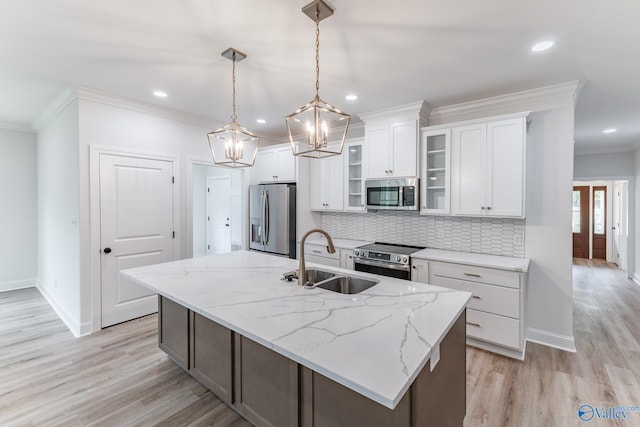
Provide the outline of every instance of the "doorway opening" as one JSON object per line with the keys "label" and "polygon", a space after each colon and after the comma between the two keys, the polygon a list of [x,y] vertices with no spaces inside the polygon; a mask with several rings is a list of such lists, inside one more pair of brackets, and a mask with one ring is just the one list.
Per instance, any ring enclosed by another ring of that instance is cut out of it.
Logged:
{"label": "doorway opening", "polygon": [[234,169],[194,163],[192,173],[193,197],[193,257],[236,251],[242,249],[242,229],[243,225],[242,216],[243,202],[241,194],[242,182],[242,171]]}
{"label": "doorway opening", "polygon": [[598,259],[613,263],[623,270],[627,270],[628,214],[628,181],[617,180],[619,181],[575,181],[573,189],[572,220],[573,244],[573,258]]}

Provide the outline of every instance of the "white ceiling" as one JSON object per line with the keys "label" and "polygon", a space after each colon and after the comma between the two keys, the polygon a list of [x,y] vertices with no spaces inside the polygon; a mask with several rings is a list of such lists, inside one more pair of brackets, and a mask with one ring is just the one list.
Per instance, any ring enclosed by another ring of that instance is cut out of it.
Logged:
{"label": "white ceiling", "polygon": [[[332,0],[336,13],[321,23],[321,97],[352,115],[423,99],[435,107],[575,80],[584,81],[576,109],[576,148],[583,150],[619,150],[640,141],[640,55],[636,54],[640,37],[640,2],[629,0],[541,0],[533,2],[506,0],[471,1],[467,0]],[[99,2],[83,0],[0,0],[0,121],[30,124],[64,85],[81,86],[185,112],[211,121],[212,128],[228,120],[231,111],[231,63],[219,54],[230,46],[248,53],[248,59],[237,64],[238,121],[258,134],[279,137],[285,134],[284,117],[311,99],[314,94],[314,23],[300,11],[309,0],[112,0]],[[557,45],[546,53],[530,53],[532,43],[549,38],[557,40]],[[160,100],[151,94],[156,88],[168,92],[169,97]],[[360,95],[356,102],[344,101],[348,91]],[[616,134],[602,135],[603,128],[618,128]],[[257,117],[267,119],[266,125],[256,124]]]}

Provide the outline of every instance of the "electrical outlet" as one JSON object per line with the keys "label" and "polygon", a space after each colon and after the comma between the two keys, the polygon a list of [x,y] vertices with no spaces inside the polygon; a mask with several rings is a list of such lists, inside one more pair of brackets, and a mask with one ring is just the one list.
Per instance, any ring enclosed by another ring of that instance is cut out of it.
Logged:
{"label": "electrical outlet", "polygon": [[57,280],[54,280],[54,289],[57,289]]}
{"label": "electrical outlet", "polygon": [[516,245],[522,245],[522,236],[518,234],[515,234],[513,237],[513,244]]}
{"label": "electrical outlet", "polygon": [[439,229],[436,229],[436,237],[439,238],[443,239],[444,237],[444,232],[441,228],[437,228]]}

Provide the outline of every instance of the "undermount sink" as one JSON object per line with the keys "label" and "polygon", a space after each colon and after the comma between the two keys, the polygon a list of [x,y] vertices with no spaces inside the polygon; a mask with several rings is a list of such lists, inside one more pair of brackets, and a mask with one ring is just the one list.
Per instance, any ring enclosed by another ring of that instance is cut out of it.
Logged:
{"label": "undermount sink", "polygon": [[335,277],[336,275],[335,273],[327,271],[314,268],[306,269],[306,283],[317,284],[331,278]]}
{"label": "undermount sink", "polygon": [[335,292],[346,294],[356,294],[368,289],[380,282],[377,280],[373,280],[352,276],[337,276],[332,278],[328,279],[321,283],[318,283],[316,287]]}
{"label": "undermount sink", "polygon": [[[316,268],[309,268],[306,271],[305,289],[310,289],[319,288],[344,294],[356,294],[368,289],[379,283],[379,280],[365,278],[357,276],[346,275]],[[296,271],[283,274],[283,280],[293,281],[295,278]]]}

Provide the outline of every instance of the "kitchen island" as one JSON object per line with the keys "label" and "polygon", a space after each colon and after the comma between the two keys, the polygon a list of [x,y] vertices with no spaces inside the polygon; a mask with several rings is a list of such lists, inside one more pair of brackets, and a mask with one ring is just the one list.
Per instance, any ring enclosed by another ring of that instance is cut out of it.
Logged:
{"label": "kitchen island", "polygon": [[380,283],[358,294],[342,294],[322,289],[306,289],[281,279],[284,273],[297,269],[297,261],[254,252],[241,251],[126,270],[121,273],[159,294],[159,344],[176,362],[238,412],[257,425],[337,426],[342,425],[462,425],[466,405],[465,308],[471,293],[336,268],[309,265],[338,273],[378,279]]}

